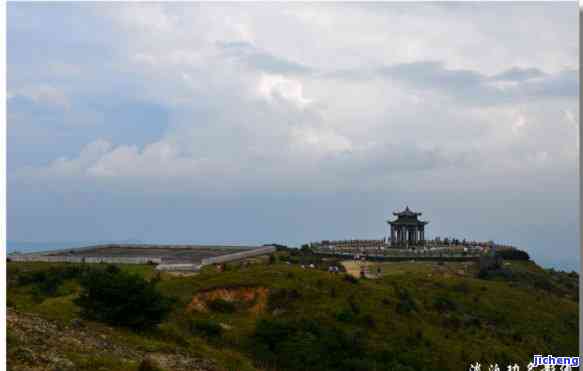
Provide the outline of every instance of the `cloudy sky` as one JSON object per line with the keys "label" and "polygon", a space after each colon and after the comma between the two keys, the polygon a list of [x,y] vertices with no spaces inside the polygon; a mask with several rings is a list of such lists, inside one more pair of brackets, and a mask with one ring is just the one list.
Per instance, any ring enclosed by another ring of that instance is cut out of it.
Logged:
{"label": "cloudy sky", "polygon": [[8,3],[8,239],[14,241],[122,241],[216,243],[279,243],[295,244],[324,239],[384,237],[390,213],[407,205],[430,221],[426,235],[500,241],[524,248],[541,264],[570,270],[579,268],[578,191],[578,3],[412,3],[238,4]]}

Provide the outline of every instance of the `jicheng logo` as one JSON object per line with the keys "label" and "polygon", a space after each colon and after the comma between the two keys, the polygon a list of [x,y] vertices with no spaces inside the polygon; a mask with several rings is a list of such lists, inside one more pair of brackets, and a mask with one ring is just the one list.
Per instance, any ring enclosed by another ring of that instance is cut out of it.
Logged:
{"label": "jicheng logo", "polygon": [[547,365],[568,365],[574,367],[579,367],[580,362],[579,357],[554,357],[551,355],[544,356],[540,355],[534,355],[533,358],[534,358],[533,362],[535,367]]}

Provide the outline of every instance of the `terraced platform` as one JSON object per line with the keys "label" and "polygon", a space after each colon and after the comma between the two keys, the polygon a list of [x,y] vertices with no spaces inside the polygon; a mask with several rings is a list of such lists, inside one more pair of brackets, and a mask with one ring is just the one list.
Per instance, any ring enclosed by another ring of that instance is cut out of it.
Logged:
{"label": "terraced platform", "polygon": [[170,264],[199,264],[205,259],[213,258],[238,253],[249,251],[261,248],[261,246],[240,246],[218,245],[181,245],[109,244],[107,245],[99,245],[68,249],[56,250],[24,254],[10,254],[9,258],[16,261],[46,260],[75,261],[85,258],[85,261],[91,262],[95,260],[107,258],[108,261],[114,261],[119,258],[119,262],[148,262]]}

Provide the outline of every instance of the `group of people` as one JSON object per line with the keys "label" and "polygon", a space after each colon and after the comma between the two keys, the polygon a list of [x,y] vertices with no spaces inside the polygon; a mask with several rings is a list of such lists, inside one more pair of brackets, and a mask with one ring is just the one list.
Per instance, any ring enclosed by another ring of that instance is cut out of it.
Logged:
{"label": "group of people", "polygon": [[368,274],[372,274],[376,273],[376,277],[380,277],[382,274],[382,269],[380,265],[377,265],[375,268],[363,265],[360,268],[360,276],[361,278],[365,278]]}
{"label": "group of people", "polygon": [[340,270],[338,266],[329,266],[328,268],[328,272],[333,273],[340,273]]}

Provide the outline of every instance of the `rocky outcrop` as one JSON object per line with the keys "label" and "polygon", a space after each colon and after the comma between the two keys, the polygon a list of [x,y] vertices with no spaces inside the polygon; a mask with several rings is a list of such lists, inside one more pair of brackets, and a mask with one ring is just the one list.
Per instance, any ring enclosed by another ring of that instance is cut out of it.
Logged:
{"label": "rocky outcrop", "polygon": [[177,349],[175,353],[149,352],[136,346],[124,343],[116,337],[113,329],[104,326],[92,324],[88,325],[85,321],[75,320],[68,324],[49,320],[37,316],[8,309],[7,314],[7,346],[8,370],[17,371],[70,371],[78,369],[74,359],[71,359],[71,354],[114,359],[121,363],[133,363],[137,365],[147,358],[155,361],[164,370],[184,371],[189,370],[209,371],[218,369],[212,360],[193,357]]}
{"label": "rocky outcrop", "polygon": [[220,299],[228,302],[245,304],[245,306],[249,312],[257,314],[264,312],[266,307],[269,291],[266,287],[230,287],[228,288],[218,288],[201,292],[200,292],[193,297],[187,308],[187,312],[208,312],[209,310],[208,304],[213,301]]}

